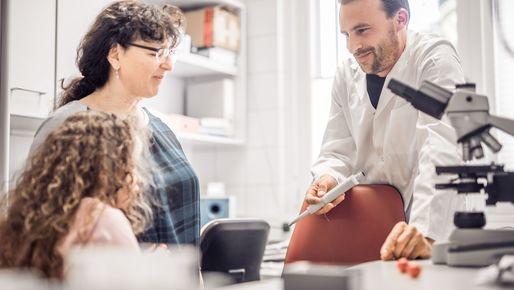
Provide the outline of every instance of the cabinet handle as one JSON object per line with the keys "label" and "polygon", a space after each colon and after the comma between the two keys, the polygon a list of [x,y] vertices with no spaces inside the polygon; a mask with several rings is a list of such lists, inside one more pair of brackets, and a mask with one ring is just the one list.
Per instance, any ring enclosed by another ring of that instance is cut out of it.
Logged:
{"label": "cabinet handle", "polygon": [[22,88],[18,87],[14,87],[10,89],[11,93],[14,91],[22,91],[38,94],[38,97],[42,97],[41,96],[46,94],[46,92],[39,91],[35,90]]}
{"label": "cabinet handle", "polygon": [[12,98],[12,93],[15,91],[20,91],[27,92],[35,94],[37,94],[38,106],[42,105],[41,104],[42,98],[40,98],[44,95],[46,95],[46,92],[29,89],[17,87],[14,87],[10,89],[11,96]]}

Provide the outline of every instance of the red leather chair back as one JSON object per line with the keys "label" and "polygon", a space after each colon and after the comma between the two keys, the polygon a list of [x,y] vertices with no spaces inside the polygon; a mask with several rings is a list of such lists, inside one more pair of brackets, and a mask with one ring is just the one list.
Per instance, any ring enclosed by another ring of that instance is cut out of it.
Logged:
{"label": "red leather chair back", "polygon": [[[311,215],[299,221],[295,226],[285,258],[285,264],[297,261],[307,261],[315,263],[351,265],[380,259],[380,248],[396,222],[405,221],[404,208],[402,198],[398,191],[393,187],[388,185],[359,185],[346,192],[345,200],[325,215]],[[301,212],[305,209],[308,204],[304,203]]]}

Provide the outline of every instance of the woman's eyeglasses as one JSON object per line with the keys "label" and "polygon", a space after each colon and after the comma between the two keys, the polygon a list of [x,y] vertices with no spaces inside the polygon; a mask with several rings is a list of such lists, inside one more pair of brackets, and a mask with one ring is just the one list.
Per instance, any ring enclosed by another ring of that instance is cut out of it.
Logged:
{"label": "woman's eyeglasses", "polygon": [[158,63],[162,64],[162,63],[166,62],[167,58],[171,57],[173,64],[174,62],[175,64],[176,60],[177,51],[170,48],[156,48],[142,45],[134,43],[127,43],[127,46],[128,45],[148,50],[155,52],[156,59]]}

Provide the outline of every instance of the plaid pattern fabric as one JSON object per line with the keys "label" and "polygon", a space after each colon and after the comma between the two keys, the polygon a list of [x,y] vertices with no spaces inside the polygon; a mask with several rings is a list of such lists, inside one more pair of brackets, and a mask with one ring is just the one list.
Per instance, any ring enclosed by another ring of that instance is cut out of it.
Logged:
{"label": "plaid pattern fabric", "polygon": [[140,242],[158,243],[189,244],[198,246],[199,242],[200,222],[199,184],[198,179],[184,153],[180,144],[171,129],[157,117],[151,114],[148,110],[144,108],[149,118],[149,123],[148,127],[151,133],[151,152],[157,167],[154,179],[156,186],[152,190],[161,206],[155,208],[153,225],[138,237]]}

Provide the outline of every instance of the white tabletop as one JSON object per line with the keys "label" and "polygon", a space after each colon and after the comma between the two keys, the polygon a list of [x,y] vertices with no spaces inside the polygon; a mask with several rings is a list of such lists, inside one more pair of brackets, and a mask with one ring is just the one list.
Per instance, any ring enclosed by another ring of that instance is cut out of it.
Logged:
{"label": "white tabletop", "polygon": [[[443,265],[433,265],[429,259],[422,261],[415,261],[422,266],[422,271],[419,277],[413,278],[406,274],[398,272],[395,261],[387,262],[377,261],[361,264],[352,268],[362,270],[362,290],[390,289],[399,290],[411,290],[436,289],[440,290],[449,289],[455,290],[456,289],[507,289],[492,285],[476,285],[476,278],[480,268],[468,268],[450,267]],[[227,290],[283,290],[283,280],[276,277],[276,279],[265,280],[254,282],[235,285],[223,288]]]}

